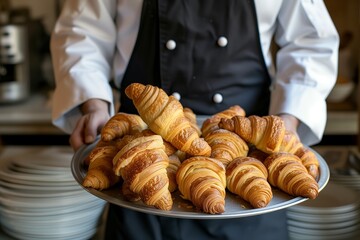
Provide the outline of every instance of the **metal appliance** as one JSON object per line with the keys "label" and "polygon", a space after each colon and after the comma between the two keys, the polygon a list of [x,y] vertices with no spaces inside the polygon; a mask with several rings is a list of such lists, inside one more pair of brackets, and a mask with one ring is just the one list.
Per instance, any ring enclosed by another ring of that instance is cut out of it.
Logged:
{"label": "metal appliance", "polygon": [[30,93],[30,74],[29,63],[27,27],[21,24],[7,24],[5,25],[0,25],[0,103],[5,103],[14,102],[26,99]]}

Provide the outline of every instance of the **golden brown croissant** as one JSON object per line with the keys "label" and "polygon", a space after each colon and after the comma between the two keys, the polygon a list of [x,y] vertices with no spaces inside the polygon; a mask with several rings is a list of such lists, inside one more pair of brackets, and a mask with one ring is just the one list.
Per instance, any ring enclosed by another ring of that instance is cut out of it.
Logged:
{"label": "golden brown croissant", "polygon": [[109,119],[102,129],[101,132],[101,139],[104,141],[110,141],[116,138],[121,137],[128,134],[133,134],[133,133],[141,131],[147,128],[147,126],[145,122],[141,119],[141,117],[135,114],[131,114],[120,112],[115,115]]}
{"label": "golden brown croissant", "polygon": [[273,197],[272,190],[270,185],[267,180],[268,174],[267,170],[263,163],[255,158],[247,157],[239,157],[235,159],[227,166],[226,171],[227,189],[231,192],[238,195],[242,198],[247,201],[255,208],[262,208],[267,206],[270,202]]}
{"label": "golden brown croissant", "polygon": [[181,162],[179,158],[176,154],[173,154],[169,156],[169,165],[167,168],[167,173],[169,180],[169,191],[171,192],[175,192],[173,191],[177,190],[176,174]]}
{"label": "golden brown croissant", "polygon": [[288,152],[294,154],[300,158],[303,164],[306,168],[308,171],[310,175],[314,177],[314,179],[318,179],[319,175],[319,163],[317,158],[315,154],[309,149],[304,146],[299,139],[295,134],[289,131],[286,131],[285,134],[284,138],[281,144],[279,151],[282,152]]}
{"label": "golden brown croissant", "polygon": [[[169,156],[175,153],[178,150],[175,147],[168,142],[163,139],[163,143],[164,143],[165,150],[164,150],[167,155]],[[153,132],[153,131],[149,129],[146,129],[141,132],[134,135],[137,137],[144,136],[158,135],[157,134]]]}
{"label": "golden brown croissant", "polygon": [[286,152],[294,154],[299,148],[303,147],[303,145],[297,135],[290,131],[286,130],[282,141],[280,147],[279,152]]}
{"label": "golden brown croissant", "polygon": [[85,176],[82,184],[84,187],[88,187],[100,190],[106,189],[116,184],[120,179],[120,177],[116,176],[113,171],[113,157],[117,154],[118,150],[115,146],[103,146],[101,147],[96,147],[91,151],[89,159],[90,159],[88,170]]}
{"label": "golden brown croissant", "polygon": [[312,199],[315,199],[318,195],[319,192],[318,185],[315,179],[309,174],[299,158],[295,155],[290,153],[286,153],[276,153],[272,154],[264,160],[264,165],[267,167],[269,175],[268,180],[271,185],[280,189],[289,194],[293,196],[300,196]]}
{"label": "golden brown croissant", "polygon": [[191,125],[194,129],[196,129],[197,132],[200,137],[201,134],[201,130],[198,125],[197,122],[196,114],[192,111],[193,110],[187,107],[184,107],[183,109],[185,117],[190,121]]}
{"label": "golden brown croissant", "polygon": [[314,152],[304,146],[300,148],[294,153],[294,154],[299,157],[305,167],[310,175],[316,180],[318,180],[320,173],[319,166],[319,162]]}
{"label": "golden brown croissant", "polygon": [[118,148],[116,149],[121,149],[123,145],[124,139],[122,138],[117,138],[113,140],[109,141],[104,141],[100,138],[99,140],[94,147],[86,157],[85,156],[84,163],[87,167],[89,164],[96,155],[97,154],[97,150],[96,148],[107,146],[112,146]]}
{"label": "golden brown croissant", "polygon": [[211,147],[212,151],[211,152],[211,157],[220,160],[224,164],[225,168],[227,164],[231,162],[234,158],[242,156],[247,156],[249,148],[247,143],[236,134],[227,130],[223,129],[217,129],[209,133],[205,138]]}
{"label": "golden brown croissant", "polygon": [[[127,144],[134,139],[140,137],[145,136],[158,135],[149,129],[146,129],[140,132],[136,132],[130,135],[125,135],[125,136],[121,138],[117,138],[113,140],[108,142],[100,140],[97,145],[104,146],[112,145],[116,146],[119,150]],[[173,154],[178,151],[175,147],[170,144],[170,143],[163,140],[165,151],[166,152],[168,156]]]}
{"label": "golden brown croissant", "polygon": [[171,210],[173,202],[169,188],[169,181],[166,170],[169,164],[169,158],[165,152],[162,137],[158,135],[153,135],[151,136],[145,136],[136,138],[126,145],[117,153],[113,159],[114,171],[116,175],[121,176],[124,181],[124,184],[128,184],[130,191],[139,195],[142,201],[146,204],[162,210]]}
{"label": "golden brown croissant", "polygon": [[239,116],[235,116],[229,119],[222,118],[220,124],[219,122],[219,127],[235,132],[237,134],[247,142],[251,144],[255,145],[255,147],[264,152],[269,153],[279,152],[280,146],[285,134],[285,126],[283,121],[280,117],[272,115],[261,117],[253,115],[248,117]]}
{"label": "golden brown croissant", "polygon": [[181,103],[172,96],[168,96],[161,88],[149,85],[143,85],[139,83],[133,83],[126,88],[125,91],[126,95],[132,100],[139,114],[149,127],[153,131],[163,137],[163,139],[169,142],[178,149],[192,155],[210,156],[211,149],[204,139],[200,138],[197,132],[191,125],[190,121],[185,117]]}
{"label": "golden brown croissant", "polygon": [[225,169],[223,165],[220,161],[209,157],[198,156],[196,157],[192,157],[187,159],[182,162],[177,172],[176,179],[178,184],[178,188],[183,198],[190,201],[199,209],[206,213],[213,214],[219,214],[225,211],[226,180],[225,173]]}
{"label": "golden brown croissant", "polygon": [[203,123],[201,128],[202,136],[204,137],[211,132],[219,128],[218,123],[220,122],[221,118],[231,118],[238,115],[241,116],[245,116],[245,112],[243,108],[242,109],[239,105],[235,105],[223,111],[219,112],[212,116],[206,119]]}

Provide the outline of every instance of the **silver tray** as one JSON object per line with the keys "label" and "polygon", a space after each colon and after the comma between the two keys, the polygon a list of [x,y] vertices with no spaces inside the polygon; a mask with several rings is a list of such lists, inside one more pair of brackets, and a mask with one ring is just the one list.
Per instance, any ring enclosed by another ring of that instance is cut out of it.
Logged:
{"label": "silver tray", "polygon": [[[136,202],[131,202],[126,200],[120,191],[120,187],[117,185],[109,189],[101,191],[95,189],[83,187],[86,191],[110,203],[140,212],[169,217],[192,219],[222,219],[237,218],[253,216],[267,213],[287,208],[308,200],[307,198],[291,196],[277,189],[273,188],[273,198],[267,207],[256,209],[252,208],[248,203],[237,196],[227,191],[225,202],[225,213],[214,215],[204,213],[199,211],[188,201],[181,198],[178,191],[172,193],[173,199],[173,208],[169,211],[160,210],[144,204],[140,201]],[[96,145],[96,142],[90,145],[83,146],[74,154],[71,165],[72,174],[77,182],[81,186],[87,170],[84,164],[84,159]],[[330,175],[328,166],[323,158],[313,150],[317,156],[320,164],[320,177],[318,182],[320,191],[325,187],[329,180]]]}

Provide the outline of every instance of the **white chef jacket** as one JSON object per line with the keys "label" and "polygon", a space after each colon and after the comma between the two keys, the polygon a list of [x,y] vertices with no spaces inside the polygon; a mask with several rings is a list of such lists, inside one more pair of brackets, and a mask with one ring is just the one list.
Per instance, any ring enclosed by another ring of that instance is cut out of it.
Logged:
{"label": "white chef jacket", "polygon": [[[301,140],[304,144],[311,145],[320,141],[324,132],[327,117],[326,98],[335,84],[337,72],[339,36],[322,0],[254,0],[256,8],[263,54],[272,80],[271,89],[271,98],[269,114],[288,113],[298,118],[301,122],[298,131]],[[88,99],[97,98],[109,102],[111,115],[115,114],[114,101],[111,88],[109,84],[110,79],[114,79],[116,85],[120,86],[121,81],[132,53],[138,33],[143,0],[70,0],[66,2],[52,34],[51,45],[56,85],[53,97],[53,110],[52,114],[53,124],[67,133],[71,133],[81,115],[78,107]],[[275,62],[272,58],[271,47],[272,38],[281,49],[277,51]]]}

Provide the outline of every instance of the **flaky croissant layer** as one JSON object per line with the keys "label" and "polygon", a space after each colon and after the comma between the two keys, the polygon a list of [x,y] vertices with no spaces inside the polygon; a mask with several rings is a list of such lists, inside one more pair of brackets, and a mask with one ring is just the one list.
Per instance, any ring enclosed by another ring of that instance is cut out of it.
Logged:
{"label": "flaky croissant layer", "polygon": [[225,169],[222,163],[215,159],[208,157],[198,157],[189,158],[182,162],[177,172],[176,178],[179,190],[181,193],[183,198],[191,201],[194,205],[205,213],[216,214],[223,213],[225,210],[225,206],[226,184]]}
{"label": "flaky croissant layer", "polygon": [[211,147],[211,157],[219,160],[223,163],[225,167],[235,158],[243,156],[247,156],[249,148],[247,143],[241,138],[236,134],[230,131],[223,129],[217,129],[207,134],[205,139]]}
{"label": "flaky croissant layer", "polygon": [[117,138],[120,138],[128,134],[132,134],[138,132],[139,132],[147,128],[146,124],[139,115],[120,112],[115,115],[109,119],[102,129],[101,132],[101,139],[104,141],[110,141]]}
{"label": "flaky croissant layer", "polygon": [[145,204],[164,210],[171,210],[173,202],[171,194],[169,190],[169,180],[167,170],[168,165],[169,167],[169,159],[166,153],[162,138],[158,135],[153,135],[149,136],[143,136],[136,138],[123,147],[115,156],[113,159],[114,170],[115,174],[121,176],[130,191],[126,191],[137,194]]}
{"label": "flaky croissant layer", "polygon": [[191,155],[196,156],[210,156],[211,148],[204,139],[200,138],[197,129],[193,128],[189,119],[185,117],[183,108],[180,102],[172,96],[168,96],[162,89],[151,85],[145,85],[138,83],[133,83],[126,88],[125,91],[126,95],[132,100],[139,114],[149,127],[153,131],[163,137],[163,139],[169,142],[178,149]]}
{"label": "flaky croissant layer", "polygon": [[264,164],[267,168],[269,173],[268,181],[272,186],[276,187],[293,196],[300,196],[312,199],[315,199],[318,195],[319,191],[318,184],[314,178],[309,174],[299,158],[296,155],[288,153],[276,153],[271,155],[265,159]]}
{"label": "flaky croissant layer", "polygon": [[247,142],[254,145],[259,149],[267,153],[272,153],[279,152],[281,144],[283,140],[286,131],[284,123],[282,119],[278,116],[271,115],[267,116],[260,117],[260,116],[253,115],[248,117],[240,116],[235,116],[230,119],[222,118],[220,124],[219,122],[219,127],[236,133]]}
{"label": "flaky croissant layer", "polygon": [[233,193],[238,195],[251,204],[255,208],[259,208],[266,207],[270,202],[273,197],[272,190],[270,185],[267,180],[268,174],[267,170],[263,163],[255,158],[247,157],[239,157],[235,159],[227,166],[226,171],[227,189]]}
{"label": "flaky croissant layer", "polygon": [[120,177],[115,175],[113,171],[113,165],[112,160],[118,151],[118,149],[114,146],[100,146],[94,148],[91,152],[89,156],[88,155],[89,163],[88,170],[82,184],[85,187],[89,187],[100,190],[106,189],[114,185],[120,181]]}
{"label": "flaky croissant layer", "polygon": [[238,105],[234,105],[230,107],[229,108],[215,114],[204,121],[201,127],[201,133],[203,137],[206,137],[207,135],[215,130],[219,129],[218,125],[222,118],[230,119],[231,118],[235,116],[245,116],[245,110]]}

